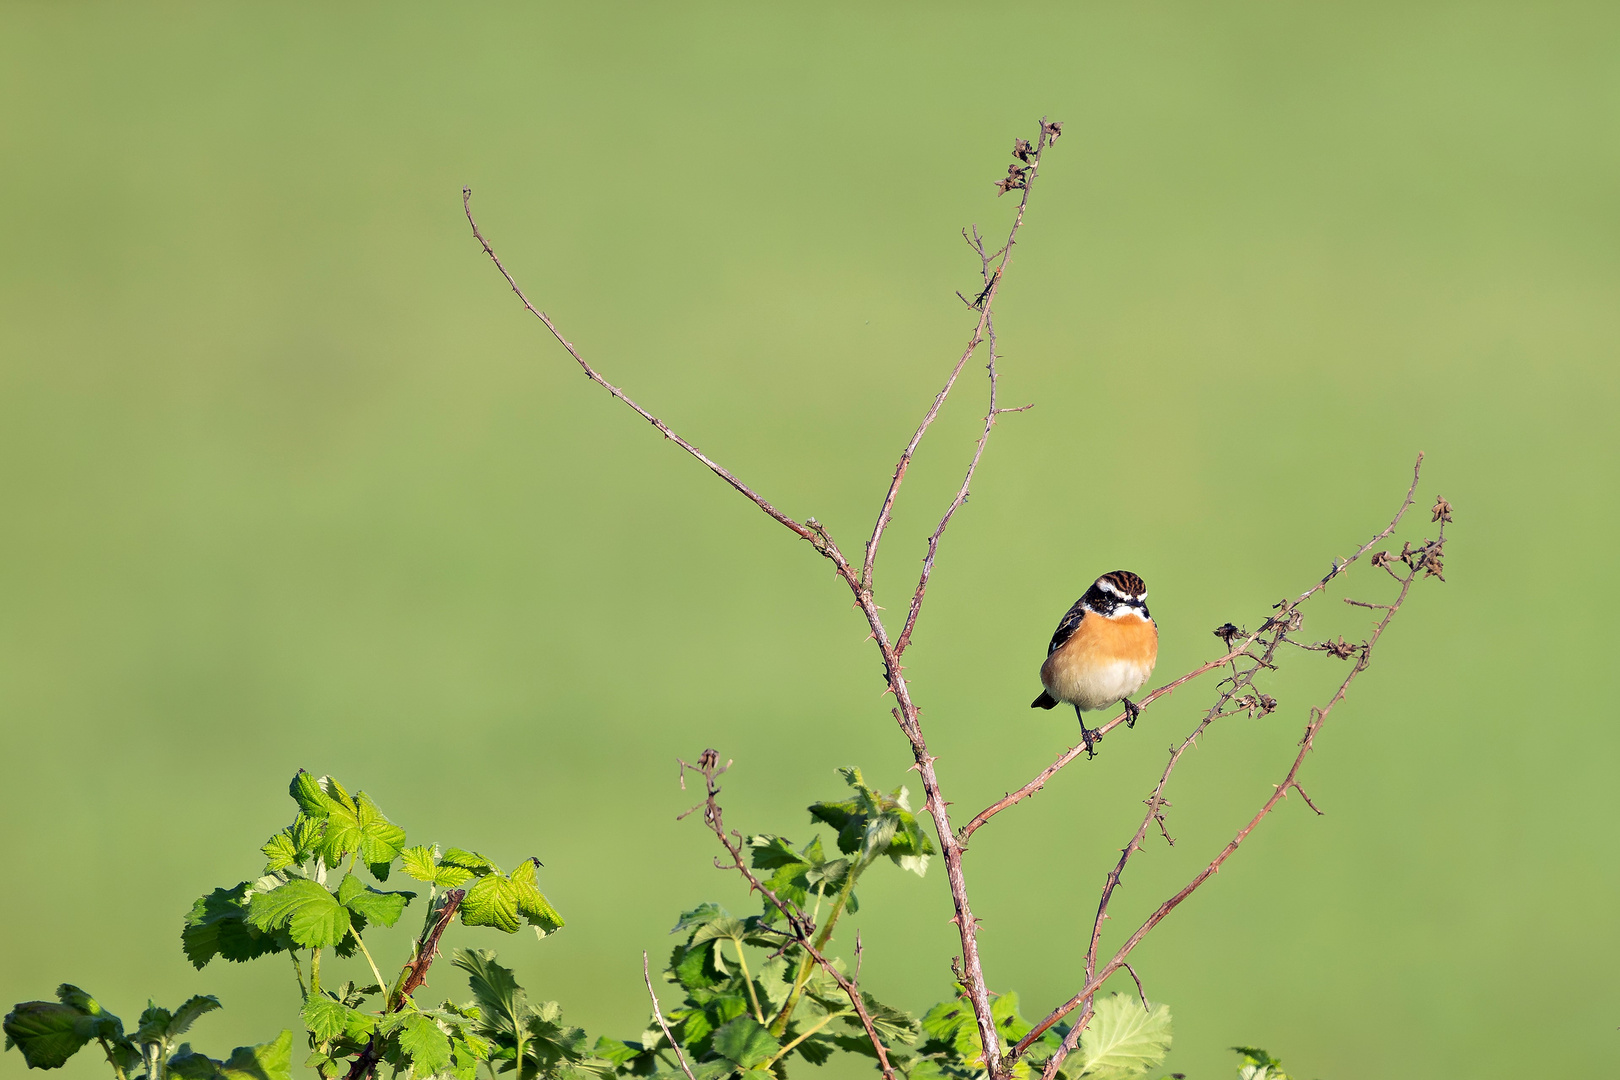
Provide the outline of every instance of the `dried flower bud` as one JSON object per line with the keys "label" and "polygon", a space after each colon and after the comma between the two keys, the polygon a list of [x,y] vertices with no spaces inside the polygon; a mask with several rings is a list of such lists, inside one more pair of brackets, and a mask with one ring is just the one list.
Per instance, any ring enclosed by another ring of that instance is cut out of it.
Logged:
{"label": "dried flower bud", "polygon": [[1008,167],[1008,174],[1006,178],[996,183],[998,194],[1004,194],[1008,191],[1025,188],[1027,169],[1014,163]]}
{"label": "dried flower bud", "polygon": [[1013,155],[1022,161],[1028,163],[1034,151],[1034,149],[1028,141],[1022,138],[1016,138],[1013,150]]}
{"label": "dried flower bud", "polygon": [[1243,635],[1243,631],[1229,621],[1214,630],[1213,634],[1224,642],[1229,650],[1234,640]]}
{"label": "dried flower bud", "polygon": [[1391,554],[1386,550],[1373,553],[1370,559],[1371,565],[1375,567],[1387,567],[1391,561]]}
{"label": "dried flower bud", "polygon": [[1432,521],[1449,523],[1453,520],[1451,514],[1452,508],[1448,501],[1442,497],[1438,497],[1432,509]]}
{"label": "dried flower bud", "polygon": [[1430,553],[1424,564],[1425,576],[1430,576],[1437,577],[1444,582],[1443,569],[1443,563],[1438,553]]}
{"label": "dried flower bud", "polygon": [[1050,121],[1051,122],[1043,121],[1042,126],[1043,133],[1047,136],[1049,142],[1055,142],[1060,136],[1062,132],[1062,126],[1060,122]]}

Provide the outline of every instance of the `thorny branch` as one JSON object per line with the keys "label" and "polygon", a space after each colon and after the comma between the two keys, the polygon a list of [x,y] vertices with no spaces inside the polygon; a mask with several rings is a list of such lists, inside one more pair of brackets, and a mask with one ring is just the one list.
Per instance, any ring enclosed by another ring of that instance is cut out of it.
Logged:
{"label": "thorny branch", "polygon": [[731,765],[720,766],[718,752],[711,748],[704,750],[696,764],[680,761],[683,781],[686,769],[691,769],[703,776],[705,783],[705,799],[679,816],[678,820],[702,809],[704,822],[714,833],[732,860],[728,863],[716,858],[715,865],[720,869],[738,871],[748,883],[751,891],[759,893],[784,916],[791,930],[790,938],[829,976],[834,979],[849,999],[878,1058],[885,1080],[893,1080],[894,1071],[889,1061],[886,1047],[876,1029],[858,986],[858,968],[854,979],[846,976],[813,944],[816,925],[797,905],[780,897],[753,874],[743,857],[743,838],[740,833],[726,830],[718,797],[721,790],[717,780]]}
{"label": "thorny branch", "polygon": [[[1367,663],[1371,649],[1419,575],[1442,577],[1442,538],[1394,553],[1379,551],[1369,560],[1400,584],[1399,595],[1389,606],[1348,599],[1349,604],[1385,612],[1369,638],[1357,647],[1344,641],[1307,644],[1288,637],[1301,626],[1299,607],[1394,531],[1415,496],[1418,468],[1414,469],[1413,486],[1391,524],[1298,597],[1277,604],[1278,612],[1251,634],[1228,624],[1215,632],[1227,645],[1227,653],[1154,690],[1138,703],[1145,707],[1194,679],[1229,665],[1218,699],[1172,756],[1147,804],[1147,815],[1105,883],[1087,954],[1084,988],[1045,1018],[1004,1057],[998,1041],[978,947],[978,923],[971,911],[961,860],[970,837],[994,816],[1032,795],[1085,750],[1084,744],[1069,749],[1038,775],[954,831],[920,721],[900,659],[911,642],[943,534],[970,491],[971,483],[998,415],[1031,407],[1001,408],[997,406],[998,372],[993,306],[1008,269],[1042,157],[1062,128],[1043,119],[1036,143],[1017,139],[1007,177],[995,184],[1000,192],[1023,192],[1005,243],[989,252],[977,228],[964,236],[980,258],[981,290],[964,304],[979,315],[967,344],[899,458],[858,567],[847,559],[825,527],[812,516],[800,521],[784,513],[598,373],[545,313],[533,306],[480,231],[470,208],[471,189],[463,188],[464,211],[475,238],[527,310],[538,319],[591,379],[832,563],[865,618],[884,665],[886,692],[895,695],[894,718],[909,742],[940,843],[962,948],[952,965],[974,1012],[989,1077],[1002,1080],[1041,1034],[1078,1008],[1079,1016],[1044,1071],[1050,1080],[1090,1019],[1094,994],[1121,967],[1131,971],[1125,958],[1144,936],[1212,874],[1291,788],[1305,797],[1296,775],[1323,722]],[[1099,971],[1097,964],[1101,925],[1127,863],[1154,822],[1170,838],[1163,818],[1165,785],[1184,752],[1214,721],[1238,712],[1265,713],[1277,708],[1275,700],[1253,688],[1257,674],[1274,668],[1275,651],[1284,643],[1345,658],[1359,653],[1350,673],[1326,705],[1313,711],[1293,767],[1255,817],[1200,875],[1158,909]],[[876,556],[910,463],[969,359],[988,340],[989,403],[984,424],[962,482],[931,536],[899,637],[891,638],[873,594]],[[727,832],[721,819],[716,779],[724,770],[713,751],[706,751],[696,769],[706,777],[707,796],[697,807],[732,859],[716,866],[736,870],[785,917],[791,939],[845,990],[878,1055],[886,1079],[894,1072],[854,980],[844,977],[813,944],[814,922],[794,905],[779,898],[746,867],[740,834]],[[1099,737],[1127,720],[1123,712],[1099,729]],[[1435,520],[1450,521],[1449,504],[1436,503]],[[1395,569],[1397,559],[1408,568],[1404,576]]]}
{"label": "thorny branch", "polygon": [[[405,965],[397,985],[387,998],[386,1012],[395,1013],[404,1009],[413,992],[425,983],[429,967],[438,955],[438,944],[447,927],[454,918],[465,896],[465,890],[452,888],[444,894],[434,914],[433,921],[419,940],[412,959]],[[374,1031],[366,1046],[355,1058],[345,1080],[358,1080],[373,1075],[381,1057],[382,1042]]]}
{"label": "thorny branch", "polygon": [[[897,700],[893,715],[909,742],[926,797],[924,807],[933,819],[940,840],[962,948],[964,987],[973,1007],[992,1076],[1000,1073],[999,1050],[977,942],[977,921],[971,911],[961,864],[962,848],[952,831],[947,808],[921,728],[918,707],[914,703],[900,663],[901,648],[890,637],[872,590],[872,572],[878,548],[909,464],[926,431],[937,416],[963,367],[988,336],[994,301],[1008,269],[1043,154],[1061,133],[1061,124],[1043,120],[1035,146],[1019,139],[1014,152],[1024,165],[1010,167],[1008,177],[996,185],[1003,192],[1018,189],[1023,191],[1006,243],[994,253],[985,253],[979,242],[984,287],[970,306],[980,313],[968,343],[901,456],[866,548],[865,560],[859,571],[847,560],[825,527],[811,517],[801,523],[785,514],[598,374],[546,314],[533,306],[480,231],[470,209],[471,189],[463,188],[464,210],[473,234],[526,309],[539,320],[590,377],[774,519],[810,543],[834,565],[835,571],[850,589],[869,626],[883,662],[888,692]],[[925,564],[924,575],[912,597],[906,629],[914,625],[932,564]],[[937,531],[941,535],[954,509],[954,505]],[[987,428],[996,416],[991,410]],[[937,549],[937,535],[929,550]]]}
{"label": "thorny branch", "polygon": [[[1014,1062],[1049,1028],[1077,1007],[1084,1011],[1043,1069],[1043,1080],[1053,1080],[1064,1058],[1077,1047],[1096,992],[1111,975],[1126,965],[1128,955],[1152,929],[1215,873],[1291,789],[1297,791],[1314,812],[1320,813],[1299,784],[1298,775],[1328,715],[1344,699],[1352,682],[1369,666],[1372,650],[1420,576],[1437,576],[1451,507],[1442,498],[1436,502],[1433,520],[1440,523],[1438,536],[1415,547],[1408,542],[1400,556],[1407,568],[1405,575],[1391,572],[1400,586],[1393,601],[1386,605],[1351,603],[1384,611],[1366,640],[1345,653],[1325,643],[1316,648],[1347,659],[1354,654],[1354,664],[1325,704],[1312,707],[1299,748],[1285,776],[1252,818],[1197,876],[1155,910],[1120,947],[1109,962],[1097,970],[1103,921],[1126,866],[1155,821],[1161,821],[1165,787],[1182,756],[1215,721],[1238,713],[1263,714],[1275,710],[1277,703],[1253,686],[1257,674],[1274,669],[1277,650],[1284,644],[1310,647],[1288,636],[1303,627],[1302,605],[1393,533],[1414,501],[1422,464],[1421,453],[1415,462],[1411,486],[1391,522],[1346,560],[1335,560],[1327,575],[1297,598],[1280,602],[1273,614],[1245,644],[1258,638],[1260,652],[1242,651],[1249,663],[1223,682],[1216,700],[1187,737],[1175,747],[1147,803],[1148,810],[1105,882],[1087,951],[1085,987],[1037,1024],[1007,1055]],[[1384,566],[1389,560],[1375,555],[1371,563]]]}

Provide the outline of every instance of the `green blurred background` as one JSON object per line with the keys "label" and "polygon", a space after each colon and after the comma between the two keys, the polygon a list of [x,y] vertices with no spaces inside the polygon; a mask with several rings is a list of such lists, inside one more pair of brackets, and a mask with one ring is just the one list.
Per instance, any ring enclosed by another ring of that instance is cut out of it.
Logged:
{"label": "green blurred background", "polygon": [[[1422,506],[1443,492],[1457,509],[1446,584],[1421,587],[1305,774],[1322,819],[1292,800],[1134,958],[1150,994],[1177,1016],[1171,1066],[1198,1080],[1233,1075],[1232,1043],[1265,1045],[1301,1075],[1328,1078],[1603,1074],[1620,1062],[1612,647],[1620,284],[1620,17],[1606,4],[606,6],[7,4],[0,16],[0,705],[8,885],[0,894],[0,1003],[40,997],[70,979],[121,1013],[207,991],[227,1004],[194,1033],[215,1054],[296,1023],[293,982],[281,962],[191,970],[176,939],[189,900],[257,870],[257,845],[291,816],[285,782],[301,766],[365,787],[418,840],[476,846],[506,864],[533,853],[569,927],[547,943],[456,928],[449,944],[498,946],[528,984],[592,1032],[634,1037],[647,1018],[639,952],[664,953],[675,911],[708,898],[753,910],[685,808],[673,761],[711,744],[737,761],[725,788],[731,824],[807,838],[806,803],[842,790],[834,767],[854,762],[887,786],[908,778],[863,625],[824,563],[586,381],[515,302],[466,231],[460,185],[513,272],[609,376],[796,516],[817,515],[855,552],[902,445],[971,326],[952,293],[974,277],[960,227],[1003,228],[1013,207],[990,188],[1041,114],[1062,119],[999,310],[1007,402],[1038,406],[999,425],[970,502],[949,534],[909,666],[950,798],[967,814],[1029,776],[1075,736],[1072,718],[1027,709],[1050,626],[1094,574],[1125,565],[1151,582],[1166,678],[1216,654],[1212,626],[1257,620],[1388,520],[1419,449],[1429,453]],[[1097,890],[1176,734],[1188,727],[1209,688],[1184,693],[978,837],[968,860],[994,990],[1019,989],[1033,1015],[1073,992]],[[1278,682],[1284,711],[1217,731],[1176,776],[1173,849],[1151,844],[1119,894],[1115,941],[1227,840],[1286,767],[1313,686],[1303,675]],[[872,989],[918,1011],[948,988],[949,904],[938,868],[925,879],[875,872],[859,922]],[[893,614],[980,423],[983,379],[972,369],[915,465],[879,573]],[[460,975],[438,970],[430,994],[461,994]],[[69,1080],[102,1073],[85,1052]]]}

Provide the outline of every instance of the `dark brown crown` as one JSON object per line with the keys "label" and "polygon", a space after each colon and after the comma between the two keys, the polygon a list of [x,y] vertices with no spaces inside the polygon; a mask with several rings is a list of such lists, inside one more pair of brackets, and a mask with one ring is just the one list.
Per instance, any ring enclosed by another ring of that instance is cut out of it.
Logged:
{"label": "dark brown crown", "polygon": [[1139,599],[1146,598],[1147,588],[1142,578],[1131,572],[1123,570],[1116,570],[1097,579],[1097,587],[1101,588],[1105,583],[1123,597],[1129,597]]}

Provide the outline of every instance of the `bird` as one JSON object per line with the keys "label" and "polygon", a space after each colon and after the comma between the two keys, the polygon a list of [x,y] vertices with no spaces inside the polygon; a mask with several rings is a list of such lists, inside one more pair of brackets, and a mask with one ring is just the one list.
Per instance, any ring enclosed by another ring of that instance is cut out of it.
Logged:
{"label": "bird", "polygon": [[1146,606],[1147,588],[1142,578],[1129,571],[1117,570],[1098,577],[1061,619],[1052,637],[1039,674],[1044,690],[1031,704],[1032,708],[1052,709],[1061,702],[1074,706],[1088,755],[1094,756],[1094,746],[1101,734],[1087,729],[1083,714],[1124,702],[1128,726],[1132,728],[1141,708],[1129,699],[1145,684],[1157,662],[1158,629]]}

